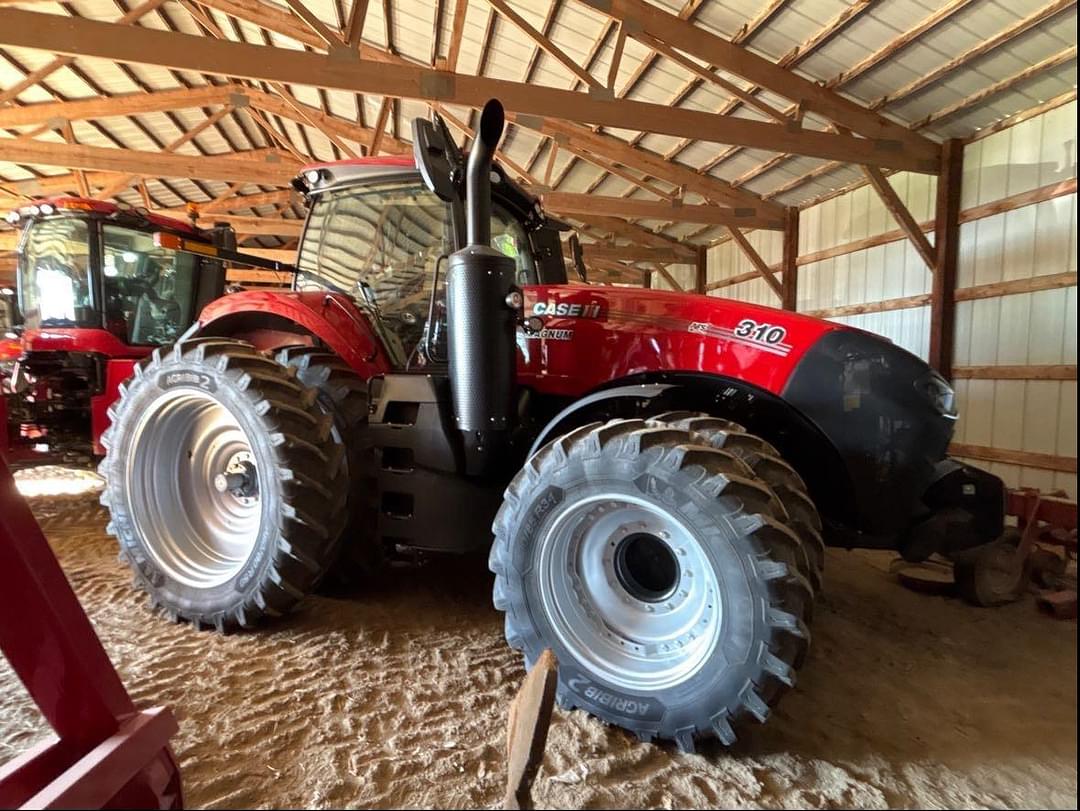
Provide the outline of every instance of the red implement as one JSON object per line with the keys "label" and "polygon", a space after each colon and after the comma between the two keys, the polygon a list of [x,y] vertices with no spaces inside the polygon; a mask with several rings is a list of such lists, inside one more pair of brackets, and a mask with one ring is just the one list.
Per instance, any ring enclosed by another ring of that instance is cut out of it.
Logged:
{"label": "red implement", "polygon": [[182,808],[180,771],[167,741],[178,729],[169,708],[137,709],[124,687],[29,508],[18,493],[6,462],[0,457],[0,618],[0,648],[56,734],[0,768],[0,808]]}

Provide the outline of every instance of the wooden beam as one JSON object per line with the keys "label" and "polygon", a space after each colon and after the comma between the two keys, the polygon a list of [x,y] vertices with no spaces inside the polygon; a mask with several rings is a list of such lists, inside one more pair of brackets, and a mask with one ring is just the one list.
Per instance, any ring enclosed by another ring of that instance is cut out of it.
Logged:
{"label": "wooden beam", "polygon": [[784,293],[771,268],[767,265],[740,230],[736,227],[728,226],[729,231],[733,239],[739,248],[749,260],[757,272],[766,282],[773,291],[783,300]]}
{"label": "wooden beam", "polygon": [[965,301],[1036,292],[1046,290],[1059,289],[1076,285],[1077,274],[1072,271],[1063,273],[1042,275],[1021,279],[983,284],[967,288],[957,289],[955,297],[956,301]]}
{"label": "wooden beam", "polygon": [[[870,139],[886,138],[894,141],[892,148],[907,151],[926,160],[935,160],[939,151],[935,143],[912,132],[902,125],[891,121],[848,100],[812,81],[803,78],[707,30],[642,0],[580,0],[585,4],[615,19],[631,22],[634,27],[684,52],[718,66],[770,91],[791,99],[804,110],[814,112]],[[934,171],[929,166],[923,171]]]}
{"label": "wooden beam", "polygon": [[635,147],[616,137],[592,131],[588,127],[554,118],[511,114],[507,117],[517,125],[550,137],[562,137],[566,147],[582,149],[610,161],[616,162],[672,184],[685,187],[686,191],[698,193],[710,201],[735,207],[756,208],[760,213],[778,217],[782,215],[783,207],[775,203],[763,202],[760,197],[743,190],[735,189],[727,182],[698,172],[688,166],[667,160],[656,153],[639,147]]}
{"label": "wooden beam", "polygon": [[309,115],[303,104],[293,96],[283,84],[274,82],[269,84],[289,108],[293,110],[300,118],[305,123],[324,135],[330,142],[336,146],[347,156],[354,159],[359,155],[335,133],[333,129],[322,124],[319,118]]}
{"label": "wooden beam", "polygon": [[653,263],[652,268],[661,275],[669,285],[674,292],[685,292],[682,286],[670,273],[664,265],[657,263]]}
{"label": "wooden beam", "polygon": [[956,138],[944,143],[941,169],[937,182],[935,225],[936,262],[932,282],[928,363],[947,379],[951,379],[955,325],[955,293],[959,246],[960,209],[964,143]]}
{"label": "wooden beam", "polygon": [[1077,365],[1002,365],[953,367],[953,379],[1008,380],[1049,380],[1072,381],[1077,380]]}
{"label": "wooden beam", "polygon": [[790,311],[797,311],[797,305],[798,295],[797,291],[798,273],[797,263],[799,244],[799,221],[800,213],[797,207],[788,207],[783,240],[781,267],[782,282],[781,308]]}
{"label": "wooden beam", "polygon": [[[191,141],[204,131],[232,112],[233,108],[227,104],[191,129],[183,133],[179,138],[175,139],[164,147],[163,152],[168,153],[174,153],[178,148]],[[113,197],[126,189],[138,179],[137,175],[128,174],[120,177],[92,196],[98,199],[104,200]]]}
{"label": "wooden beam", "polygon": [[677,256],[683,257],[684,261],[693,261],[696,254],[696,248],[622,219],[594,214],[575,214],[567,216],[571,219],[583,223],[587,232],[599,232],[607,236],[621,237],[635,244],[665,249],[670,251]]}
{"label": "wooden beam", "polygon": [[345,44],[339,33],[331,31],[301,0],[285,0],[286,3],[298,17],[304,21],[319,37],[329,47]]}
{"label": "wooden beam", "polygon": [[[918,24],[882,47],[850,69],[841,73],[825,84],[827,88],[839,89],[872,70],[884,62],[895,57],[920,37],[967,7],[974,0],[952,0],[925,18]],[[830,162],[790,181],[764,195],[769,198],[774,198],[791,190],[816,177],[826,174],[843,165],[843,162]],[[755,178],[769,168],[774,168],[778,163],[769,166],[767,162],[743,174],[748,178]],[[829,198],[823,196],[801,206],[803,208]],[[913,131],[926,127],[929,122],[925,121],[912,127]],[[710,162],[705,168],[711,169],[716,162]],[[724,159],[738,150],[731,150],[729,154],[724,154]]]}
{"label": "wooden beam", "polygon": [[199,215],[241,210],[269,205],[293,205],[301,203],[303,199],[295,192],[290,189],[277,191],[257,193],[246,195],[234,195],[196,204]]}
{"label": "wooden beam", "polygon": [[[1076,177],[1027,191],[1018,193],[1001,200],[984,203],[962,211],[960,215],[960,224],[966,223],[1049,200],[1062,196],[1076,193]],[[797,263],[801,266],[891,243],[905,238],[905,233],[898,228],[881,234],[842,244],[800,256]],[[935,222],[929,220],[918,224],[918,228],[925,232],[934,228]]]}
{"label": "wooden beam", "polygon": [[863,303],[843,305],[806,311],[803,314],[813,317],[826,319],[884,312],[889,312],[907,309],[912,309],[929,305],[931,298],[931,294],[917,294],[917,295]]}
{"label": "wooden beam", "polygon": [[381,102],[374,129],[374,136],[369,149],[369,155],[375,156],[379,154],[383,139],[386,135],[386,129],[388,118],[392,105],[392,98],[384,96]]}
{"label": "wooden beam", "polygon": [[564,192],[547,192],[542,195],[543,206],[555,212],[587,214],[661,220],[671,222],[694,222],[778,230],[783,230],[783,219],[759,216],[753,209],[734,209],[708,205],[686,205],[667,202]]}
{"label": "wooden beam", "polygon": [[628,262],[640,262],[670,264],[683,263],[688,261],[688,257],[669,248],[657,247],[643,247],[639,245],[618,245],[595,243],[583,243],[582,248],[586,259]]}
{"label": "wooden beam", "polygon": [[57,119],[72,121],[143,114],[181,109],[197,108],[229,103],[242,107],[246,102],[239,86],[230,84],[219,86],[212,85],[190,88],[118,95],[111,97],[94,97],[76,100],[32,103],[0,109],[0,128],[8,128],[42,123]]}
{"label": "wooden beam", "polygon": [[[275,81],[428,101],[446,101],[480,108],[490,97],[500,98],[508,109],[521,113],[586,121],[603,126],[649,130],[661,134],[685,136],[834,159],[926,172],[933,171],[939,151],[936,144],[926,141],[930,148],[872,137],[859,138],[686,109],[624,99],[611,100],[575,92],[484,77],[440,72],[423,66],[362,60],[349,64],[328,55],[241,43],[139,27],[123,27],[95,21],[0,8],[0,44],[112,60],[124,63],[159,65],[177,70],[190,70],[271,82]],[[633,0],[615,0],[616,4]]]}
{"label": "wooden beam", "polygon": [[360,46],[368,5],[368,0],[353,0],[348,19],[346,34],[346,46],[351,50],[357,50]]}
{"label": "wooden beam", "polygon": [[927,239],[907,207],[879,169],[863,165],[862,170],[869,183],[875,190],[884,205],[905,235],[912,244],[928,268],[932,271],[937,267],[936,251]]}
{"label": "wooden beam", "polygon": [[251,183],[274,185],[287,185],[300,167],[299,163],[265,151],[207,156],[193,156],[55,143],[11,141],[4,144],[4,159],[17,163],[39,166],[57,166],[88,170],[108,171],[154,178],[167,177],[209,180],[244,180]]}
{"label": "wooden beam", "polygon": [[[1075,272],[1058,273],[956,289],[954,298],[957,302],[1001,297],[1075,286],[1077,276]],[[910,296],[808,311],[803,313],[820,319],[910,309],[927,306],[931,303],[931,293]],[[732,279],[726,279],[721,282],[711,284],[710,289],[731,285]],[[740,281],[746,281],[755,278],[757,274],[744,274]]]}
{"label": "wooden beam", "polygon": [[468,6],[468,0],[455,0],[455,4],[447,62],[447,71],[455,73],[457,69],[463,35],[464,24]]}
{"label": "wooden beam", "polygon": [[606,86],[608,90],[614,92],[617,76],[624,51],[626,36],[626,27],[620,20],[618,23],[618,30],[608,71]]}
{"label": "wooden beam", "polygon": [[1077,473],[1077,459],[1073,457],[1011,449],[1006,449],[959,443],[952,443],[949,447],[949,455],[1022,466],[1073,474]]}
{"label": "wooden beam", "polygon": [[[0,105],[14,99],[25,90],[40,83],[54,72],[71,64],[74,60],[75,56],[61,56],[54,59],[39,69],[35,70],[11,87],[0,91]],[[117,21],[116,25],[129,25],[161,6],[166,0],[144,0],[146,1],[126,13]]]}
{"label": "wooden beam", "polygon": [[703,81],[717,86],[730,96],[783,124],[791,123],[793,119],[757,98],[753,92],[745,90],[685,56],[654,37],[635,30],[634,37],[654,51],[663,55]]}
{"label": "wooden beam", "polygon": [[826,83],[829,88],[837,88],[850,82],[876,68],[884,62],[893,58],[920,38],[975,1],[976,0],[951,0],[899,36],[891,40],[852,67],[842,72]]}

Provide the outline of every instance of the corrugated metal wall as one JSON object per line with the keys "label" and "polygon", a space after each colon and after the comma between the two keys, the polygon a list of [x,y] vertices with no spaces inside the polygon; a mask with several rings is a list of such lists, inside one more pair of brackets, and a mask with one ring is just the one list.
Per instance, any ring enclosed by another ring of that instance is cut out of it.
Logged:
{"label": "corrugated metal wall", "polygon": [[[1077,297],[1075,286],[957,303],[955,366],[1076,364]],[[1077,200],[1074,193],[962,224],[957,288],[1077,271]],[[962,414],[957,430],[957,443],[1076,458],[1076,380],[959,380],[955,381]],[[962,210],[1076,177],[1076,101],[972,143],[965,147]],[[797,309],[803,312],[930,293],[931,275],[907,239],[800,266]],[[802,211],[800,222],[800,257],[891,231],[898,227],[872,189],[865,186]],[[834,320],[881,334],[925,359],[929,341],[929,306],[842,317]],[[1076,497],[1076,474],[977,460],[977,464],[999,474],[1009,485],[1061,489]],[[933,177],[903,173],[889,179],[918,222],[933,219],[936,181]],[[711,249],[708,258],[708,282],[715,282],[754,270],[736,246],[729,242]],[[756,279],[714,290],[711,294],[778,307],[777,298],[761,279]],[[750,241],[770,266],[780,262],[782,235],[776,232],[753,232]]]}

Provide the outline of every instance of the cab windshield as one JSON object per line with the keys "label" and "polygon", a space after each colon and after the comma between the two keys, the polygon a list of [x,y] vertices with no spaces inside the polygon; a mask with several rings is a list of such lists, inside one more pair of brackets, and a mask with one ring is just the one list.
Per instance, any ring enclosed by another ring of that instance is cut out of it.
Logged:
{"label": "cab windshield", "polygon": [[[438,361],[445,353],[445,261],[438,261],[455,250],[451,209],[416,178],[412,177],[325,192],[313,198],[298,258],[297,290],[333,290],[350,296],[359,307],[373,314],[372,321],[398,366],[404,366],[428,351],[427,361]],[[535,267],[525,231],[516,219],[496,205],[492,213],[492,245],[517,262],[519,282],[528,285],[535,276]],[[429,326],[429,308],[435,316]]]}

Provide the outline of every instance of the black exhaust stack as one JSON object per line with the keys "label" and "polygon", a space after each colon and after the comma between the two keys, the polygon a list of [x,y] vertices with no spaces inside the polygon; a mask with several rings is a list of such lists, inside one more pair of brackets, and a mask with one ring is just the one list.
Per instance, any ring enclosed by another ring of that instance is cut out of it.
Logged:
{"label": "black exhaust stack", "polygon": [[491,247],[491,162],[504,128],[504,110],[496,99],[485,104],[468,159],[466,182],[467,245],[449,257],[447,277],[447,311],[449,346],[449,372],[454,418],[464,438],[466,474],[480,475],[493,469],[511,426],[516,367],[515,336],[521,294],[516,285],[516,262]]}

